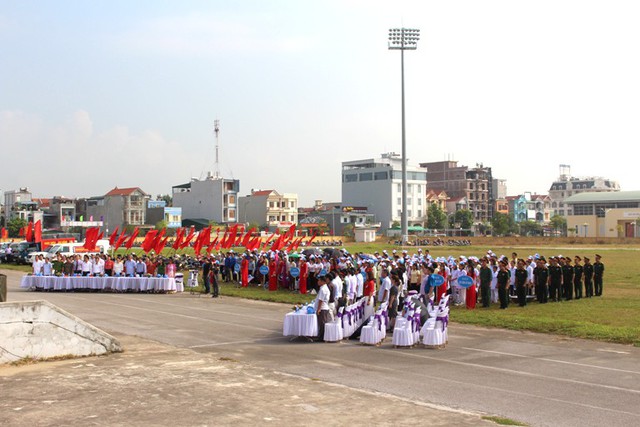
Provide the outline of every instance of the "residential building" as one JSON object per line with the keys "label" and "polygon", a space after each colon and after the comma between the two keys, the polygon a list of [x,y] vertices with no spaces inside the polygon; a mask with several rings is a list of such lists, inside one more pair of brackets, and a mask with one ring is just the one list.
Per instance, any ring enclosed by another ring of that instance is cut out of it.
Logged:
{"label": "residential building", "polygon": [[569,232],[579,237],[610,237],[614,238],[621,237],[640,237],[640,191],[618,191],[614,192],[585,192],[571,196],[564,200],[572,214],[567,216],[567,228]]}
{"label": "residential building", "polygon": [[43,212],[39,207],[37,201],[33,200],[31,192],[28,187],[23,187],[17,190],[5,191],[4,194],[4,214],[6,223],[17,217],[19,217],[28,222],[36,222],[43,219]]}
{"label": "residential building", "polygon": [[161,221],[167,222],[166,223],[167,228],[172,228],[176,229],[182,227],[182,208],[178,207],[170,207],[166,205],[166,201],[162,200],[149,200],[147,203],[146,218],[147,224],[154,225]]}
{"label": "residential building", "polygon": [[533,194],[530,192],[526,192],[516,196],[508,196],[504,199],[508,204],[508,211],[512,216],[515,222],[532,221],[540,223],[549,223],[551,212],[550,208],[551,204],[549,196],[545,195]]}
{"label": "residential building", "polygon": [[473,214],[474,220],[478,223],[490,220],[494,214],[495,200],[493,186],[494,182],[491,167],[486,167],[478,163],[474,169],[467,166],[459,166],[457,161],[447,160],[436,162],[420,163],[420,167],[427,169],[427,190],[439,191],[444,190],[448,196],[454,199],[465,197],[467,202],[467,207]]}
{"label": "residential building", "polygon": [[[376,221],[381,223],[381,230],[387,230],[392,227],[393,223],[401,221],[402,207],[402,160],[400,155],[395,153],[385,153],[379,158],[342,162],[342,206],[356,206],[366,208],[367,213],[375,215]],[[426,200],[427,177],[425,168],[407,165],[407,215],[409,226],[424,227],[427,209]]]}
{"label": "residential building", "polygon": [[575,177],[571,176],[569,165],[560,165],[560,176],[552,184],[549,191],[552,215],[568,216],[573,215],[572,207],[565,202],[566,199],[576,194],[591,192],[620,192],[620,185],[615,181],[600,177]]}
{"label": "residential building", "polygon": [[298,224],[298,196],[294,193],[280,193],[275,190],[252,190],[251,194],[239,198],[239,218],[242,223],[256,223],[263,227],[280,228],[289,227],[293,224]]}
{"label": "residential building", "polygon": [[432,204],[436,204],[440,209],[446,213],[448,210],[447,203],[450,198],[447,193],[443,190],[427,190],[426,198],[427,206]]}
{"label": "residential building", "polygon": [[236,223],[238,219],[237,210],[237,198],[240,186],[239,180],[219,178],[210,174],[203,180],[192,178],[190,182],[172,187],[172,194],[173,206],[182,208],[182,220],[190,220],[211,221],[222,224]]}
{"label": "residential building", "polygon": [[[322,223],[326,224],[331,234],[335,236],[340,236],[344,235],[344,226],[351,225],[355,227],[363,227],[368,225],[375,229],[379,228],[379,224],[376,223],[375,215],[368,212],[366,207],[348,206],[344,206],[340,203],[324,203],[320,200],[316,200],[314,207],[310,208],[299,208],[299,221],[301,228],[311,229]],[[367,233],[368,239],[371,233]]]}
{"label": "residential building", "polygon": [[50,199],[38,199],[43,201],[41,205],[44,212],[44,229],[63,229],[62,222],[75,220],[76,214],[76,203],[74,199],[68,198],[61,196],[56,196]]}
{"label": "residential building", "polygon": [[144,226],[146,223],[146,203],[150,196],[138,187],[122,188],[116,187],[103,196],[92,197],[86,200],[86,214],[88,218],[84,216],[81,220],[93,222],[94,221],[103,221],[104,232],[111,232],[118,227],[120,231],[129,226]]}

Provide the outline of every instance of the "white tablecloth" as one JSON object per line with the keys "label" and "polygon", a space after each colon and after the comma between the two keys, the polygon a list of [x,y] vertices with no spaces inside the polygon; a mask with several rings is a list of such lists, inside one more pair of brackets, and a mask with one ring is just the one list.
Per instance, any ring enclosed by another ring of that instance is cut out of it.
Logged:
{"label": "white tablecloth", "polygon": [[311,314],[290,312],[285,315],[283,329],[283,336],[303,336],[314,337],[318,335],[318,331],[317,314]]}
{"label": "white tablecloth", "polygon": [[183,286],[177,284],[175,278],[141,277],[111,277],[63,276],[24,276],[21,281],[21,288],[33,288],[47,290],[62,290],[71,291],[81,289],[102,290],[109,289],[117,291],[125,291],[130,290],[138,292],[143,291],[168,291],[183,292]]}

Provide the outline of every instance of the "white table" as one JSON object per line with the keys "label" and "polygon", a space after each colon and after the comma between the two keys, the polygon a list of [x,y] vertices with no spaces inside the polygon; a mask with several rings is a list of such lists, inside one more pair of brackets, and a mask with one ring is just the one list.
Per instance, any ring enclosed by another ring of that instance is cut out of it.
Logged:
{"label": "white table", "polygon": [[177,292],[183,292],[183,285],[177,284],[175,278],[154,277],[121,277],[108,276],[100,277],[78,276],[24,276],[21,280],[20,288],[62,291],[71,291],[84,289],[97,290],[103,290],[110,289],[116,291],[126,291],[130,290],[136,292],[154,291]]}
{"label": "white table", "polygon": [[318,323],[316,314],[308,314],[305,312],[290,312],[285,315],[283,329],[283,336],[292,336],[296,337],[301,336],[310,337],[314,337],[318,335]]}

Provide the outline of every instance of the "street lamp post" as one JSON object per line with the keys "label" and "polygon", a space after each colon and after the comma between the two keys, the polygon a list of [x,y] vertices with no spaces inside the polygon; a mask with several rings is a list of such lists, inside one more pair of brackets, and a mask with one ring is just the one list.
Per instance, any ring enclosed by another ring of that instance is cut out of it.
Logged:
{"label": "street lamp post", "polygon": [[408,240],[407,193],[407,169],[406,146],[405,115],[404,67],[404,50],[416,50],[420,30],[416,29],[397,28],[389,30],[389,41],[388,46],[389,50],[401,50],[401,94],[402,148],[402,198],[401,222],[402,244],[406,244]]}

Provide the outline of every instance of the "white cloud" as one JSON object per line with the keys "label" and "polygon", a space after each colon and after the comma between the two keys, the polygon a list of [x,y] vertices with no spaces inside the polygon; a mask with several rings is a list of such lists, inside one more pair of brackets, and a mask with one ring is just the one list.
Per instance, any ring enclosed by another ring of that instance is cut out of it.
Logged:
{"label": "white cloud", "polygon": [[178,142],[166,139],[159,131],[147,130],[137,133],[124,126],[116,126],[107,130],[95,131],[89,112],[79,110],[70,115],[63,123],[46,124],[37,116],[15,111],[0,111],[0,141],[3,141],[1,154],[3,158],[3,191],[25,186],[30,187],[35,196],[90,196],[103,194],[114,187],[138,186],[150,194],[167,193],[172,186],[185,180],[187,176],[185,169],[190,161]]}

